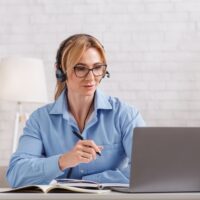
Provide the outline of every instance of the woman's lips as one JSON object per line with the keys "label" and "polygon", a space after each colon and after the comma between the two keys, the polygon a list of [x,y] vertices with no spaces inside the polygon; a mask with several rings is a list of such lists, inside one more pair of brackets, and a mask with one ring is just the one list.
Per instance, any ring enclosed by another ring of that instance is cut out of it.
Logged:
{"label": "woman's lips", "polygon": [[84,87],[88,88],[92,88],[96,85],[92,84],[87,84],[89,85],[84,85]]}

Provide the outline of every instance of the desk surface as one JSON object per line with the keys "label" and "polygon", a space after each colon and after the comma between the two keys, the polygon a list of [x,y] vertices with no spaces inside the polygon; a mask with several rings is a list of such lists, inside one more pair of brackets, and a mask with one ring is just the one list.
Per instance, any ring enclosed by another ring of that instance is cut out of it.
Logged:
{"label": "desk surface", "polygon": [[155,193],[137,194],[129,194],[112,192],[111,193],[101,194],[91,194],[75,193],[51,193],[47,194],[41,193],[0,193],[0,200],[11,200],[9,199],[16,200],[37,200],[41,199],[56,200],[108,200],[196,200],[200,200],[200,193],[159,193],[153,194]]}

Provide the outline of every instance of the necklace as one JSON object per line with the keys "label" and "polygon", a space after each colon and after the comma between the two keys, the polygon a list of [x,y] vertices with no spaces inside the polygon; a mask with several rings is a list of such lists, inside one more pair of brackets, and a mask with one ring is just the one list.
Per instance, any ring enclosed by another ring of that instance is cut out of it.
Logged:
{"label": "necklace", "polygon": [[84,130],[86,122],[92,107],[94,100],[94,96],[89,107],[88,111],[84,120],[83,129]]}
{"label": "necklace", "polygon": [[[81,132],[84,130],[86,123],[87,120],[92,107],[94,102],[94,96],[91,102],[88,110],[84,120],[83,123],[83,127],[81,130],[79,126],[80,132]],[[69,108],[70,108],[72,114],[72,110],[69,103]],[[67,101],[69,102],[69,100]]]}

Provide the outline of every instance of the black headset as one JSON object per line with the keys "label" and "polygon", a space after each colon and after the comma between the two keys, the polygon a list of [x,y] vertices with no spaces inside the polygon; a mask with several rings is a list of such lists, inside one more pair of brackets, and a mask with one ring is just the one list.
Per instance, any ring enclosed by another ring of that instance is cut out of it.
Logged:
{"label": "black headset", "polygon": [[[58,81],[63,82],[67,80],[67,74],[63,72],[61,65],[61,61],[64,48],[68,46],[72,40],[76,39],[77,38],[82,36],[86,36],[91,38],[97,40],[102,47],[103,48],[104,48],[103,46],[97,39],[90,35],[86,34],[76,34],[74,35],[73,35],[68,38],[62,42],[57,52],[56,56],[56,60],[55,64],[56,68],[56,77]],[[104,78],[106,74],[106,77],[110,78],[110,74],[107,70],[105,74],[103,77]]]}

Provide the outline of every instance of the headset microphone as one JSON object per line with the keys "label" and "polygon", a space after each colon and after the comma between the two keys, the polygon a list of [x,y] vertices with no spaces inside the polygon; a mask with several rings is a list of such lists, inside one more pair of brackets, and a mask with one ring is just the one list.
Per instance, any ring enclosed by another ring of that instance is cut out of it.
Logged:
{"label": "headset microphone", "polygon": [[106,77],[109,78],[110,78],[110,74],[107,70],[106,72]]}

